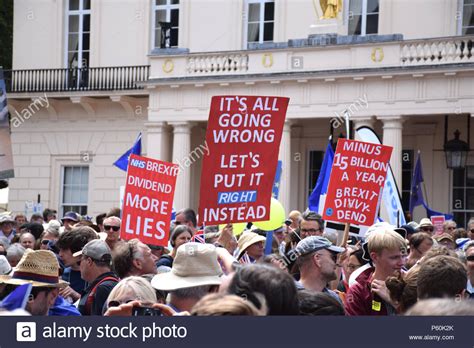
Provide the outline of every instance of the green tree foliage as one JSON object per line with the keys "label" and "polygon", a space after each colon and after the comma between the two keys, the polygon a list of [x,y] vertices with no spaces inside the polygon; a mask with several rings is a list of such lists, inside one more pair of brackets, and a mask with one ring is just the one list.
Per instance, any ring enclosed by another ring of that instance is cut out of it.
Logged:
{"label": "green tree foliage", "polygon": [[12,54],[13,32],[13,0],[0,0],[0,66],[3,66],[4,69],[11,69],[12,65]]}

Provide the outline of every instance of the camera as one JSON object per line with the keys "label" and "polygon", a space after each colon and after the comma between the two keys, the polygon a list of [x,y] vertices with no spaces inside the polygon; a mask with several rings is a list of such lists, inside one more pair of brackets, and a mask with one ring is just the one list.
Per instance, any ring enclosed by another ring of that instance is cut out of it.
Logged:
{"label": "camera", "polygon": [[292,224],[292,220],[290,219],[286,219],[284,222],[286,226],[290,226]]}
{"label": "camera", "polygon": [[162,313],[160,309],[157,309],[149,307],[133,307],[132,312],[132,316],[162,316]]}

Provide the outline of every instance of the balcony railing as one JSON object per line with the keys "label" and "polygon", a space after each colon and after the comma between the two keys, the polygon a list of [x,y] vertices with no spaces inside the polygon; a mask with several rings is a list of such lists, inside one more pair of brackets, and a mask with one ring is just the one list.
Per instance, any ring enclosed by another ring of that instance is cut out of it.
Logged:
{"label": "balcony railing", "polygon": [[45,69],[17,70],[6,70],[4,73],[7,92],[14,93],[37,92],[54,92],[77,91],[98,91],[127,90],[142,89],[136,83],[148,80],[150,67],[149,65],[143,65],[141,66],[97,67],[85,68]]}

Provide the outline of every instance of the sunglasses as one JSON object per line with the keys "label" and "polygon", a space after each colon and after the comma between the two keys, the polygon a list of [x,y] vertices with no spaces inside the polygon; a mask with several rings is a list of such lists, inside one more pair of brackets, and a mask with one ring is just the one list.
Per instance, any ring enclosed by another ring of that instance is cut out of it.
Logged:
{"label": "sunglasses", "polygon": [[471,256],[467,256],[466,259],[468,261],[474,261],[474,255],[469,255]]}
{"label": "sunglasses", "polygon": [[433,232],[434,230],[434,228],[428,227],[423,227],[419,229],[422,231]]}
{"label": "sunglasses", "polygon": [[104,225],[104,230],[108,230],[112,229],[115,232],[119,231],[120,227],[121,226],[114,226],[108,225]]}
{"label": "sunglasses", "polygon": [[133,301],[135,300],[120,301],[114,300],[110,300],[112,301],[109,301],[108,305],[109,309],[111,307],[117,307],[121,305],[121,304],[125,304]]}
{"label": "sunglasses", "polygon": [[48,245],[50,241],[48,240],[42,240],[41,243],[43,245]]}

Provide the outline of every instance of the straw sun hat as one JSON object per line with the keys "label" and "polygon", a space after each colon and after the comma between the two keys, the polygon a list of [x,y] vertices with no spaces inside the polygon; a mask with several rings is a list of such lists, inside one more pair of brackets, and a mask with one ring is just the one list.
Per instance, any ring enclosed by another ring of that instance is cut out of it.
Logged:
{"label": "straw sun hat", "polygon": [[30,283],[34,287],[51,287],[56,288],[68,286],[69,283],[59,279],[59,265],[55,255],[51,251],[43,250],[34,251],[30,249],[27,249],[11,275],[0,275],[0,283],[15,285],[20,285]]}
{"label": "straw sun hat", "polygon": [[239,254],[238,255],[237,259],[239,259],[243,254],[246,250],[247,248],[254,244],[259,242],[266,241],[266,238],[256,233],[252,232],[246,232],[241,235],[241,236],[238,241]]}

